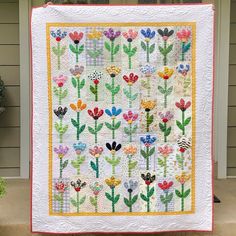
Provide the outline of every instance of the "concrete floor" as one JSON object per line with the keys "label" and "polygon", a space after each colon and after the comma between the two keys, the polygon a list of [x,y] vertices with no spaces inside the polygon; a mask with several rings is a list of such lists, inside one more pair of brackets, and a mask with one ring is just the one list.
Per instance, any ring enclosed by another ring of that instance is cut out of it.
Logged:
{"label": "concrete floor", "polygon": [[[0,199],[0,236],[27,236],[31,235],[29,228],[30,216],[30,185],[28,180],[8,180],[7,195],[2,199]],[[208,236],[212,235],[217,236],[236,236],[236,179],[230,179],[226,180],[215,180],[215,194],[219,197],[222,202],[219,204],[215,204],[215,228],[213,233],[162,233],[157,235],[169,236]],[[38,236],[41,234],[34,234]]]}

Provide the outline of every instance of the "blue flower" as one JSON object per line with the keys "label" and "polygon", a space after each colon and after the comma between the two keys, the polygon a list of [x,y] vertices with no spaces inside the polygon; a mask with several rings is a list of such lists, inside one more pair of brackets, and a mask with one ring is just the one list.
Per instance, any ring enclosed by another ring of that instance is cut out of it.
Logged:
{"label": "blue flower", "polygon": [[140,139],[141,143],[142,141],[145,146],[149,146],[154,143],[157,139],[157,138],[153,136],[152,138],[151,135],[146,135],[145,137],[141,137]]}
{"label": "blue flower", "polygon": [[81,152],[85,150],[86,146],[86,144],[81,142],[77,142],[79,143],[75,143],[73,144],[74,150],[75,150],[77,155],[81,154]]}
{"label": "blue flower", "polygon": [[143,29],[141,30],[141,34],[146,38],[144,39],[149,39],[149,40],[155,37],[155,31],[151,31],[151,29],[149,28],[147,28],[146,31]]}
{"label": "blue flower", "polygon": [[105,109],[105,112],[108,116],[113,117],[118,116],[120,113],[121,115],[122,109],[119,108],[118,110],[117,108],[113,106],[111,110],[107,109]]}
{"label": "blue flower", "polygon": [[68,33],[64,31],[63,34],[59,28],[57,31],[52,31],[50,32],[52,37],[53,37],[57,40],[55,41],[59,41],[57,42],[61,41],[61,39],[65,38],[67,34]]}
{"label": "blue flower", "polygon": [[129,193],[131,193],[137,188],[138,184],[138,182],[137,181],[129,180],[129,183],[127,182],[124,183],[124,187],[126,188]]}
{"label": "blue flower", "polygon": [[185,64],[179,64],[176,68],[178,72],[179,73],[183,75],[184,76],[186,76],[188,72],[190,69],[190,65],[189,64],[183,65]]}
{"label": "blue flower", "polygon": [[152,74],[156,71],[155,67],[154,67],[150,65],[147,64],[145,65],[141,67],[140,66],[140,70],[144,75],[148,76],[152,76],[150,75]]}

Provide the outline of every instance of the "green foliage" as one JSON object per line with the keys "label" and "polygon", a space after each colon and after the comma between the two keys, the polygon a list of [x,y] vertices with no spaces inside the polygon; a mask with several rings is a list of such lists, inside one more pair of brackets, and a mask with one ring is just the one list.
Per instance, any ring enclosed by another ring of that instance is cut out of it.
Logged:
{"label": "green foliage", "polygon": [[0,176],[0,198],[3,197],[6,193],[6,181],[2,178]]}

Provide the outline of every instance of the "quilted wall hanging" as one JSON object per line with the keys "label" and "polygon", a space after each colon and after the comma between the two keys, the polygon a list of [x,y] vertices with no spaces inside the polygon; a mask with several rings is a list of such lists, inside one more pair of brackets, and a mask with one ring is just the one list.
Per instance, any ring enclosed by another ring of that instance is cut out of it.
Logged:
{"label": "quilted wall hanging", "polygon": [[33,9],[31,26],[32,36],[32,201],[32,232],[62,233],[99,232],[155,232],[191,230],[212,231],[212,108],[213,98],[213,14],[212,5],[126,6],[50,6]]}

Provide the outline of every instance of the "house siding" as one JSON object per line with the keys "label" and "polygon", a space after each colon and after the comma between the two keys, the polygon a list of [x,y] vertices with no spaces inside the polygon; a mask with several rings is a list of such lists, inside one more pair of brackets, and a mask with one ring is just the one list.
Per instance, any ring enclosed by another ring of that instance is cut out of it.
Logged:
{"label": "house siding", "polygon": [[0,30],[1,34],[0,41],[0,75],[6,86],[6,96],[5,107],[6,109],[4,113],[0,114],[0,176],[4,176],[11,177],[20,175],[20,87],[19,64],[20,66],[19,57],[19,4],[18,0],[0,0]]}

